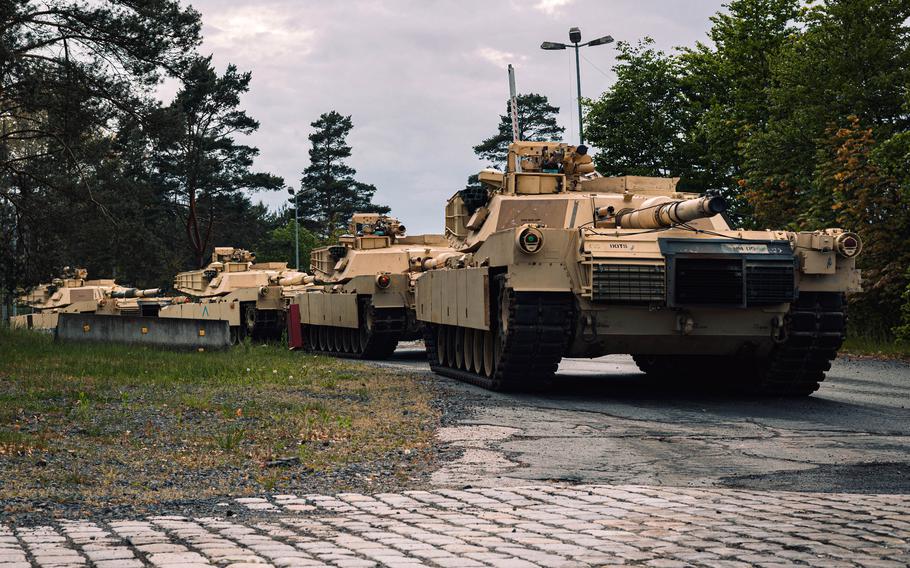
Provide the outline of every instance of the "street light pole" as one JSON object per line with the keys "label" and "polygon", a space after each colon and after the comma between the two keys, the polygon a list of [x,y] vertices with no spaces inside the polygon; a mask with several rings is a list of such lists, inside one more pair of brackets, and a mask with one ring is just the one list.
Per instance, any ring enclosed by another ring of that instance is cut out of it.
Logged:
{"label": "street light pole", "polygon": [[579,144],[584,144],[583,125],[582,104],[580,78],[580,63],[579,59],[580,55],[578,42],[574,42],[576,65],[577,87],[577,103],[578,109],[579,131]]}
{"label": "street light pole", "polygon": [[579,135],[580,144],[584,144],[583,125],[582,100],[580,77],[580,48],[587,46],[596,46],[611,43],[615,40],[610,36],[604,36],[585,43],[581,43],[581,33],[579,28],[574,27],[569,30],[569,37],[571,44],[567,44],[556,42],[543,42],[540,49],[549,50],[564,50],[569,47],[573,47],[575,50],[577,89],[578,99],[577,103],[578,107]]}

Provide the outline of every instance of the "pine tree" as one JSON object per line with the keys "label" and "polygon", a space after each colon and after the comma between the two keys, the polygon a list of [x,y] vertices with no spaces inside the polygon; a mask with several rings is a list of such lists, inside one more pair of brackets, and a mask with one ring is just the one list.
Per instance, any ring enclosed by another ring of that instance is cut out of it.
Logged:
{"label": "pine tree", "polygon": [[[33,284],[59,272],[61,266],[78,262],[111,270],[113,263],[92,257],[85,234],[91,224],[108,240],[133,228],[120,210],[141,211],[146,207],[139,194],[129,190],[132,179],[125,176],[117,183],[102,179],[117,173],[111,163],[120,157],[111,151],[112,137],[126,120],[143,120],[150,99],[163,74],[170,74],[183,66],[201,40],[200,13],[176,0],[86,2],[69,0],[47,0],[39,2],[0,0],[0,208],[3,260],[0,266],[0,286],[8,291]],[[133,259],[148,252],[132,250]]]}
{"label": "pine tree", "polygon": [[240,108],[240,95],[248,91],[251,73],[241,73],[232,65],[219,77],[212,67],[210,57],[195,59],[184,76],[184,84],[167,110],[173,121],[173,127],[163,138],[157,150],[160,174],[163,182],[172,190],[183,214],[186,235],[195,261],[200,267],[204,264],[222,209],[236,205],[238,191],[279,190],[285,184],[280,177],[252,171],[253,160],[258,153],[258,148],[237,143],[233,138],[238,134],[252,134],[260,125]]}
{"label": "pine tree", "polygon": [[335,232],[346,227],[349,219],[354,213],[361,212],[389,213],[388,207],[371,203],[377,188],[373,185],[360,182],[355,179],[356,170],[346,164],[345,160],[351,156],[352,150],[345,140],[353,127],[351,116],[344,116],[334,110],[323,114],[311,126],[316,130],[309,136],[312,146],[309,152],[310,164],[303,172],[300,191],[296,197],[301,219],[305,227],[324,239],[330,238]]}
{"label": "pine tree", "polygon": [[[556,119],[560,109],[550,104],[546,96],[531,93],[517,96],[519,131],[519,139],[525,141],[539,141],[558,140],[563,136],[564,128],[558,125]],[[473,147],[475,154],[495,166],[502,168],[505,164],[508,153],[508,146],[513,140],[511,113],[511,101],[507,101],[506,108],[506,114],[501,115],[497,133]]]}

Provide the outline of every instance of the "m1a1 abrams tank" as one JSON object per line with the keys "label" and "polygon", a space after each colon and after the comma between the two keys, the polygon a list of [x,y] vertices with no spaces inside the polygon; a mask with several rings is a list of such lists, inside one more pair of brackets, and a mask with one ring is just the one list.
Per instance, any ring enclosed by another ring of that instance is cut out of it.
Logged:
{"label": "m1a1 abrams tank", "polygon": [[157,288],[144,290],[120,286],[112,279],[87,280],[87,270],[83,268],[73,269],[66,267],[61,278],[56,278],[50,283],[40,285],[18,298],[18,303],[33,313],[10,317],[10,327],[43,330],[56,329],[59,313],[92,313],[107,315],[156,316],[161,306],[170,304],[171,299],[159,297],[160,292]]}
{"label": "m1a1 abrams tank", "polygon": [[481,171],[482,192],[458,192],[446,205],[446,236],[461,253],[420,277],[416,287],[417,318],[426,323],[426,347],[433,370],[495,389],[519,388],[551,378],[562,357],[594,357],[615,353],[631,354],[645,373],[664,376],[680,383],[709,374],[760,393],[806,396],[816,390],[845,336],[845,293],[860,290],[860,276],[854,262],[862,247],[859,236],[835,228],[811,232],[731,230],[723,216],[724,199],[676,192],[676,179],[597,176],[585,147],[545,142],[517,142],[510,145],[506,172]]}
{"label": "m1a1 abrams tank", "polygon": [[307,286],[313,280],[307,274],[288,268],[286,263],[280,262],[256,263],[254,254],[248,251],[231,247],[215,247],[210,265],[203,269],[178,273],[175,278],[174,289],[187,296],[186,301],[160,309],[159,318],[170,318],[224,320],[229,322],[232,337],[237,340],[247,337],[259,339],[274,339],[279,337],[285,327],[285,313],[290,297]]}
{"label": "m1a1 abrams tank", "polygon": [[421,333],[413,308],[413,286],[422,271],[444,255],[453,253],[443,237],[438,235],[405,236],[405,227],[395,218],[377,214],[355,214],[350,221],[350,234],[341,237],[338,244],[314,250],[311,255],[311,269],[317,284],[294,297],[290,306],[289,337],[291,347],[356,358],[383,359],[391,355],[399,341],[419,338]]}

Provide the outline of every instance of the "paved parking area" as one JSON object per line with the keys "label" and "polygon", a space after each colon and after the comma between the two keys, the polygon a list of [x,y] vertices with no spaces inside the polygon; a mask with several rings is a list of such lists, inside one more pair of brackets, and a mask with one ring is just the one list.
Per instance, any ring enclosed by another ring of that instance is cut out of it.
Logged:
{"label": "paved parking area", "polygon": [[[95,566],[99,568],[189,568],[205,566],[261,567],[332,566],[547,567],[637,565],[661,567],[692,566],[853,566],[902,567],[910,564],[910,496],[836,493],[807,493],[726,489],[585,485],[537,485],[528,487],[444,489],[397,494],[279,495],[226,502],[225,516],[193,518],[166,516],[134,520],[61,520],[45,526],[14,528],[0,524],[0,568],[24,568],[31,565],[52,568]],[[231,508],[243,514],[228,515]]]}

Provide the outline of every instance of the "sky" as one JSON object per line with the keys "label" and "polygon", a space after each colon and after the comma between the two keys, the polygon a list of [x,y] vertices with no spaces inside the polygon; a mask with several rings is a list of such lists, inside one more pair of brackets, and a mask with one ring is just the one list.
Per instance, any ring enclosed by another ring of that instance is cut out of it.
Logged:
{"label": "sky", "polygon": [[[374,202],[388,205],[413,234],[442,231],[444,201],[465,184],[466,177],[484,167],[470,148],[495,132],[508,97],[507,64],[515,65],[518,93],[544,93],[560,110],[559,123],[566,128],[565,141],[578,141],[574,51],[543,51],[538,47],[542,41],[568,42],[569,27],[580,27],[584,41],[605,35],[632,42],[649,35],[663,51],[704,40],[711,15],[721,9],[722,0],[348,0],[332,2],[309,0],[196,0],[189,2],[202,13],[204,41],[201,52],[212,55],[216,68],[222,72],[229,62],[253,74],[251,89],[243,98],[243,108],[261,124],[257,132],[241,141],[261,149],[255,168],[283,176],[288,185],[299,189],[301,172],[308,164],[310,123],[331,109],[352,117],[354,128],[348,140],[354,151],[348,163],[357,170],[357,180],[377,186]],[[582,95],[596,98],[614,82],[615,47],[608,45],[582,49]],[[286,191],[253,195],[274,209],[283,205],[288,197]]]}

